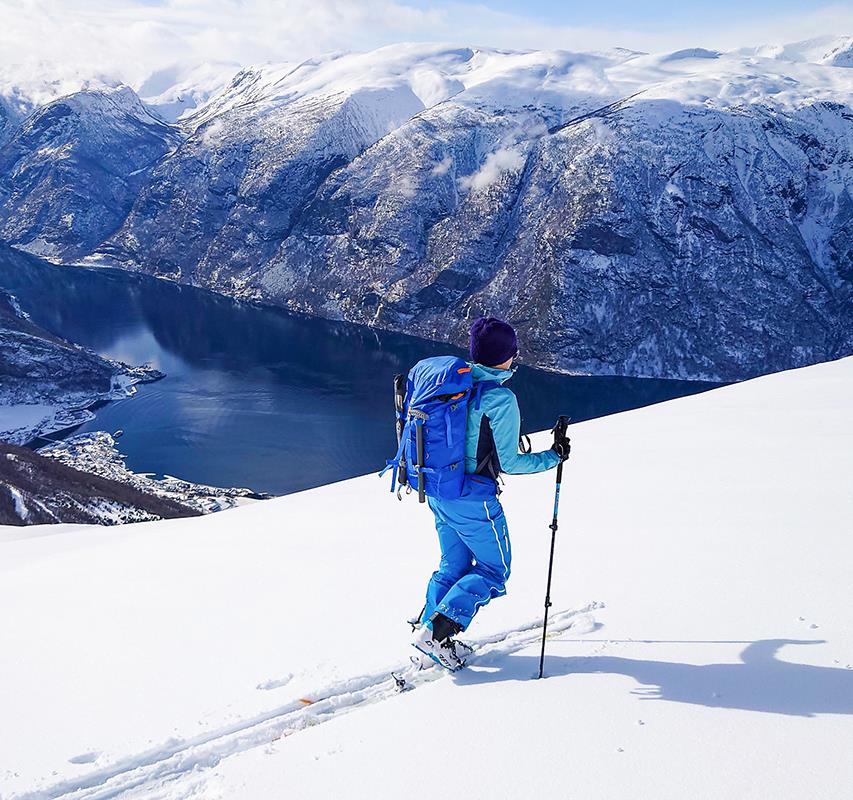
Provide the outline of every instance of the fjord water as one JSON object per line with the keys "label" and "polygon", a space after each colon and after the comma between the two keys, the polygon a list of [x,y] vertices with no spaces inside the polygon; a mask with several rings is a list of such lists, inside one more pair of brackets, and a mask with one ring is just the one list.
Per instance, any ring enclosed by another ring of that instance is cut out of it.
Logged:
{"label": "fjord water", "polygon": [[[202,290],[122,271],[56,266],[27,256],[0,257],[0,286],[16,295],[22,308],[45,328],[106,356],[132,364],[147,363],[167,374],[163,380],[139,386],[136,396],[100,407],[95,419],[76,430],[124,431],[118,445],[132,471],[171,475],[212,485],[243,486],[280,495],[380,469],[394,451],[392,378],[421,358],[457,351],[447,345],[336,322],[296,316],[277,309],[236,301]],[[578,421],[705,390],[716,384],[688,381],[558,375],[521,366],[510,384],[519,397],[527,432],[550,427],[560,412]]]}

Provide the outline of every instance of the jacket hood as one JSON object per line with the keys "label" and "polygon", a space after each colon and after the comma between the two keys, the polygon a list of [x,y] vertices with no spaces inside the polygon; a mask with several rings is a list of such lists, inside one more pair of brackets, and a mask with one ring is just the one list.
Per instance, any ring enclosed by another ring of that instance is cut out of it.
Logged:
{"label": "jacket hood", "polygon": [[493,381],[502,384],[509,380],[514,374],[514,370],[510,369],[499,369],[485,366],[475,362],[468,362],[472,369],[471,375],[474,383],[485,381]]}

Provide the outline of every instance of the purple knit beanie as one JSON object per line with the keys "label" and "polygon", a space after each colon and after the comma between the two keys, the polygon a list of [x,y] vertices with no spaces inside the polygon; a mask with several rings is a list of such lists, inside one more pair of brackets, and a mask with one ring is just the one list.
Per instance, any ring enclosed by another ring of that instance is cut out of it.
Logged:
{"label": "purple knit beanie", "polygon": [[493,317],[480,317],[470,327],[470,352],[472,360],[477,363],[490,367],[504,362],[517,354],[517,338],[515,330],[507,323]]}

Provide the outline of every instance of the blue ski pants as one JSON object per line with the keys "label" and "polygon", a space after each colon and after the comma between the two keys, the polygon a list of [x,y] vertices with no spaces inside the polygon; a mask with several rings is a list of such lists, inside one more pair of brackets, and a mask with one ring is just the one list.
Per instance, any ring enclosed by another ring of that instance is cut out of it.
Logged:
{"label": "blue ski pants", "polygon": [[428,498],[429,505],[434,514],[441,552],[440,565],[429,581],[422,621],[426,621],[437,611],[467,628],[477,611],[492,599],[506,594],[505,584],[510,574],[511,550],[506,519],[500,501],[493,494],[489,496],[465,496],[451,500]]}

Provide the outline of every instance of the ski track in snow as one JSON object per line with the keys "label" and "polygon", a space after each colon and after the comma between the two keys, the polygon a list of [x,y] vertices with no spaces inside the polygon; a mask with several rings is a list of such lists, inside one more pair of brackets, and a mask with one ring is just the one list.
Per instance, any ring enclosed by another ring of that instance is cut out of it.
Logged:
{"label": "ski track in snow", "polygon": [[[8,800],[108,800],[142,788],[148,793],[164,783],[194,772],[213,768],[224,758],[269,743],[366,705],[385,700],[400,693],[391,673],[405,673],[407,691],[451,674],[435,666],[414,672],[409,664],[401,662],[387,669],[333,683],[314,692],[312,697],[304,697],[263,713],[194,737],[169,739],[160,746],[129,757],[124,757],[94,771],[41,788],[8,796]],[[489,665],[488,656],[507,656],[541,640],[541,618],[516,628],[470,641],[475,650],[469,661],[471,665]],[[596,628],[588,613],[605,606],[600,601],[593,601],[582,607],[559,612],[549,616],[549,637],[573,629],[582,635]]]}

